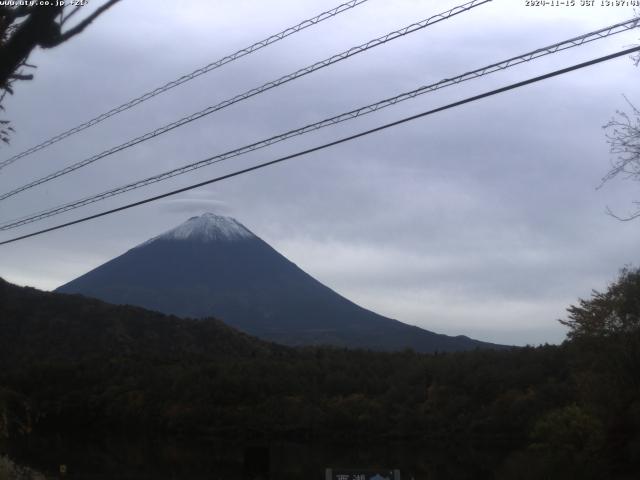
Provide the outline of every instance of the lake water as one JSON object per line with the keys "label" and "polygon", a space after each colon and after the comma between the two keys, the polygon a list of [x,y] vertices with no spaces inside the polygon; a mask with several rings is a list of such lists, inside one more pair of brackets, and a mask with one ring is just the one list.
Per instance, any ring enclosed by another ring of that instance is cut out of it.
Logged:
{"label": "lake water", "polygon": [[[221,441],[191,441],[184,439],[133,439],[123,438],[93,439],[69,439],[60,437],[40,438],[5,443],[0,454],[0,480],[15,480],[3,478],[3,463],[13,465],[14,472],[25,466],[20,474],[12,473],[16,480],[67,479],[108,480],[117,479],[132,480],[324,480],[325,468],[401,469],[402,480],[487,479],[494,478],[493,472],[501,462],[499,456],[486,452],[456,447],[440,449],[413,444],[397,443],[369,445],[365,442],[358,444],[304,444],[287,442],[234,444]],[[60,464],[66,467],[66,475],[59,474]]]}

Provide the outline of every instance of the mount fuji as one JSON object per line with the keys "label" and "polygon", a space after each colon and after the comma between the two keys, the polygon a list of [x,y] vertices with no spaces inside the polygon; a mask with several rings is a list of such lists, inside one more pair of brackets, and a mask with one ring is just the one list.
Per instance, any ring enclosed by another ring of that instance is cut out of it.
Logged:
{"label": "mount fuji", "polygon": [[264,339],[289,345],[323,345],[380,350],[396,350],[411,348],[420,352],[451,351],[503,347],[462,336],[455,337],[438,334],[379,315],[355,304],[313,278],[267,244],[234,218],[207,213],[188,220],[177,227],[149,240],[57,289],[56,292],[80,294],[116,304],[128,304],[182,317],[202,318],[215,317],[240,330]]}

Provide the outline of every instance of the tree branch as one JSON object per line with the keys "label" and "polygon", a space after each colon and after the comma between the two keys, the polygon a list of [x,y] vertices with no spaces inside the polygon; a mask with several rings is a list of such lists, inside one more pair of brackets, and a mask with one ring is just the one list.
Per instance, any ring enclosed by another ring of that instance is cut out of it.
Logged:
{"label": "tree branch", "polygon": [[12,80],[31,80],[34,78],[33,74],[23,74],[15,73],[17,74],[13,74],[8,77]]}
{"label": "tree branch", "polygon": [[[61,43],[80,33],[88,26],[99,16],[115,4],[121,0],[110,0],[104,4],[78,24],[66,32],[60,34],[57,40],[53,41],[51,44],[47,45],[47,48],[59,45]],[[71,12],[69,16],[70,16],[75,12]]]}
{"label": "tree branch", "polygon": [[0,7],[0,16],[7,18],[10,22],[9,23],[13,22],[15,19],[26,16],[32,13],[36,7],[35,6],[23,5],[24,6],[8,7],[6,6]]}
{"label": "tree branch", "polygon": [[622,217],[616,214],[607,206],[606,209],[606,213],[616,219],[620,221],[626,222],[631,221],[635,219],[640,217],[640,210],[639,210],[634,213],[624,217]]}
{"label": "tree branch", "polygon": [[62,26],[76,13],[80,10],[81,6],[76,6],[68,15],[64,16],[60,23],[61,27]]}
{"label": "tree branch", "polygon": [[[64,6],[64,2],[35,2],[23,1],[21,5],[12,7],[4,4],[0,5],[0,111],[4,111],[2,103],[7,94],[13,94],[13,82],[33,79],[33,75],[24,73],[21,67],[36,68],[26,62],[33,49],[38,47],[47,48],[54,47],[79,34],[99,16],[120,0],[105,0],[102,5],[72,28],[62,34],[62,26],[80,11],[80,7],[71,8]],[[8,126],[8,120],[0,120],[0,142],[8,143],[8,135],[14,130]]]}

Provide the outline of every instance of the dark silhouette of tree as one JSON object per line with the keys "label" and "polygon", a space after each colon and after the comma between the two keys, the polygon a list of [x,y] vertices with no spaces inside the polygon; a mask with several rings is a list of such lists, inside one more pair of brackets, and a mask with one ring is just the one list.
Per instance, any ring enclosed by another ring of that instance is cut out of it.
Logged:
{"label": "dark silhouette of tree", "polygon": [[[82,32],[99,16],[121,0],[108,0],[85,16],[77,15],[88,8],[86,2],[80,1],[81,5],[72,6],[66,5],[57,5],[52,0],[49,5],[0,5],[0,109],[4,110],[2,103],[7,93],[13,94],[13,86],[16,81],[31,80],[34,76],[26,70],[36,67],[27,63],[28,57],[36,47],[47,48],[53,48],[63,43]],[[14,130],[10,127],[9,121],[2,119],[0,123],[0,139],[7,144],[10,133]],[[78,20],[72,27],[68,25]]]}
{"label": "dark silhouette of tree", "polygon": [[[584,412],[594,416],[603,427],[604,439],[602,455],[607,458],[611,466],[630,471],[639,471],[640,419],[636,412],[640,411],[640,318],[640,269],[623,269],[618,279],[603,292],[594,291],[590,300],[581,300],[578,305],[570,307],[568,320],[561,322],[570,328],[569,335],[573,375],[577,389],[578,404]],[[612,474],[601,478],[624,478],[624,475]],[[593,423],[593,435],[599,435]],[[588,426],[584,423],[581,428]]]}
{"label": "dark silhouette of tree", "polygon": [[615,336],[626,336],[640,333],[640,269],[630,269],[626,268],[621,271],[619,279],[608,287],[606,292],[593,291],[591,300],[580,299],[579,304],[568,308],[569,316],[568,320],[559,321],[570,329],[568,339],[595,338],[605,338]]}

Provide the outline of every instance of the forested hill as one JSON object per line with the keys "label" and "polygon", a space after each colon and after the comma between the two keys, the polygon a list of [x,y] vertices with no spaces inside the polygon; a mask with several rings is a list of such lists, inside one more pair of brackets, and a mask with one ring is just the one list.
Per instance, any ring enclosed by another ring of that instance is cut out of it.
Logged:
{"label": "forested hill", "polygon": [[[1,282],[0,287],[0,386],[37,414],[32,419],[34,429],[82,429],[184,432],[243,437],[252,436],[308,438],[312,437],[363,438],[416,438],[428,431],[432,437],[448,436],[454,428],[462,433],[475,412],[491,407],[493,420],[504,415],[489,405],[500,397],[502,388],[508,383],[522,396],[529,385],[549,382],[559,384],[564,373],[556,368],[564,352],[551,346],[547,353],[553,360],[539,366],[532,358],[542,354],[533,349],[523,349],[520,354],[496,351],[456,356],[419,354],[411,351],[393,353],[314,347],[299,349],[264,342],[237,331],[214,319],[190,320],[165,315],[130,306],[117,306],[76,295],[49,293]],[[523,438],[522,421],[498,434]],[[454,421],[454,409],[464,408],[466,417]],[[452,381],[460,383],[453,389],[445,386]]]}
{"label": "forested hill", "polygon": [[76,295],[67,295],[44,292],[31,288],[18,287],[0,279],[0,366],[40,360],[44,362],[73,362],[102,357],[120,357],[131,355],[142,358],[190,358],[213,359],[257,356],[289,351],[287,348],[264,342],[242,333],[215,319],[194,320],[177,318],[131,306],[118,306]]}
{"label": "forested hill", "polygon": [[180,319],[130,307],[115,306],[77,296],[41,292],[0,281],[0,439],[34,431],[96,435],[102,432],[151,433],[157,432],[215,436],[226,439],[328,439],[367,442],[403,439],[455,451],[457,445],[475,443],[495,451],[505,473],[502,478],[532,478],[631,479],[640,468],[640,355],[640,271],[625,271],[609,290],[568,309],[569,340],[562,345],[421,355],[412,351],[386,352],[309,347],[300,350],[267,343],[240,333],[215,320]]}

